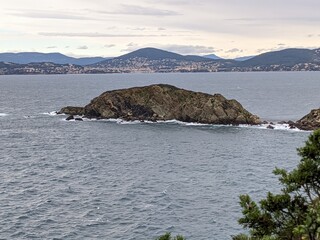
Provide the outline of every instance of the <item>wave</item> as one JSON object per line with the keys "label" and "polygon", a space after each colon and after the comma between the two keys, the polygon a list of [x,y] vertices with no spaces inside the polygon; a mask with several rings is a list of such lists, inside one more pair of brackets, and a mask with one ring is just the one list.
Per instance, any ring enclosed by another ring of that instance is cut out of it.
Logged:
{"label": "wave", "polygon": [[[40,113],[43,115],[55,116],[58,115],[58,112],[56,111],[52,111],[50,112]],[[59,114],[61,115],[66,115],[64,114]]]}
{"label": "wave", "polygon": [[128,125],[141,124],[173,124],[189,126],[228,126],[226,125],[221,125],[207,124],[192,122],[184,122],[177,120],[162,120],[154,121],[142,120],[144,121],[139,120],[129,121],[121,119],[116,119],[112,118],[108,119],[91,119],[83,118],[83,121],[101,121],[113,123]]}
{"label": "wave", "polygon": [[[215,127],[213,128],[222,127],[244,128],[260,129],[269,130],[291,131],[298,132],[306,132],[305,130],[301,130],[297,128],[292,128],[289,124],[277,123],[268,123],[257,125],[242,124],[238,125],[215,124],[208,124],[192,122],[184,122],[177,120],[169,120],[149,121],[143,120],[145,121],[136,120],[132,121],[128,121],[121,119],[94,119],[82,118],[83,121],[100,121],[113,123],[125,125],[146,124],[161,124],[180,125],[184,126],[201,127]],[[75,121],[74,118],[73,120],[69,120],[71,121]]]}
{"label": "wave", "polygon": [[284,124],[280,123],[272,124],[267,123],[267,124],[254,125],[244,124],[237,125],[217,124],[208,124],[193,122],[184,122],[177,120],[155,121],[157,122],[151,121],[141,121],[137,120],[133,121],[128,121],[121,119],[107,119],[103,121],[112,122],[114,122],[118,124],[173,124],[186,126],[190,126],[197,127],[197,126],[202,127],[225,127],[246,128],[264,129],[269,130],[276,130],[297,131],[304,131],[297,128],[291,128],[288,124]]}
{"label": "wave", "polygon": [[5,113],[0,113],[0,117],[4,117],[9,115]]}
{"label": "wave", "polygon": [[280,130],[291,131],[302,132],[306,132],[305,130],[301,130],[297,128],[291,128],[289,124],[285,124],[279,123],[272,124],[266,123],[268,124],[252,125],[240,125],[237,127],[254,128],[260,129],[273,130]]}

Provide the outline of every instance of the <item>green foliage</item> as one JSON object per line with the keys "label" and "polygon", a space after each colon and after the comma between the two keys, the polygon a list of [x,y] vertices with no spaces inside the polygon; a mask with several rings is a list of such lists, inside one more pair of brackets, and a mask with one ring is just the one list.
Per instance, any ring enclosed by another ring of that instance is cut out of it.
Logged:
{"label": "green foliage", "polygon": [[240,204],[242,208],[243,217],[238,221],[242,226],[250,230],[249,236],[242,234],[233,237],[233,240],[271,240],[269,239],[290,240],[315,240],[320,239],[320,129],[311,134],[306,142],[304,147],[298,149],[298,153],[301,157],[301,161],[295,169],[290,172],[283,169],[275,169],[274,173],[279,176],[279,180],[283,187],[280,194],[268,193],[266,198],[261,200],[258,204],[250,199],[249,195],[240,195]]}
{"label": "green foliage", "polygon": [[186,238],[182,237],[184,236],[178,235],[177,236],[172,238],[171,235],[171,233],[165,233],[165,234],[156,239],[157,240],[186,240]]}
{"label": "green foliage", "polygon": [[265,236],[261,238],[257,238],[245,235],[246,234],[240,234],[238,235],[233,237],[233,240],[277,240],[277,238],[268,236]]}

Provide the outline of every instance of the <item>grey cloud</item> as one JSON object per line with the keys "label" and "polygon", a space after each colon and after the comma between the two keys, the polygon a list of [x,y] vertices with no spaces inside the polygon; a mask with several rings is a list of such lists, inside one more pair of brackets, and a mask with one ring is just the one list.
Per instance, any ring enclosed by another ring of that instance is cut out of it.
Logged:
{"label": "grey cloud", "polygon": [[106,48],[111,48],[117,45],[113,44],[107,44],[103,46]]}
{"label": "grey cloud", "polygon": [[239,52],[243,52],[243,50],[236,48],[231,49],[224,52],[226,53],[232,53]]}
{"label": "grey cloud", "polygon": [[167,35],[161,34],[163,35],[151,34],[114,34],[96,33],[76,33],[58,32],[39,32],[41,33],[37,33],[42,36],[59,37],[94,37],[92,38],[99,37],[113,38],[122,37],[138,37],[136,38],[145,37],[167,37],[171,35]]}
{"label": "grey cloud", "polygon": [[132,42],[128,44],[127,43],[127,47],[139,46],[138,45],[138,44]]}
{"label": "grey cloud", "polygon": [[48,46],[47,49],[53,49],[57,48],[57,46]]}
{"label": "grey cloud", "polygon": [[241,21],[255,21],[258,19],[254,18],[227,18],[223,20],[228,21],[232,21],[236,22]]}
{"label": "grey cloud", "polygon": [[272,51],[284,49],[282,48],[260,48],[255,51],[259,54]]}
{"label": "grey cloud", "polygon": [[122,4],[119,10],[111,11],[99,11],[91,10],[94,12],[111,15],[132,15],[161,16],[169,16],[180,15],[180,14],[174,11],[169,10],[165,10],[156,8],[149,7],[145,7],[134,5],[128,5]]}
{"label": "grey cloud", "polygon": [[164,49],[182,54],[188,55],[188,54],[192,55],[193,54],[199,55],[200,54],[206,54],[214,52],[215,49],[212,47],[203,46],[199,45],[166,45],[168,46],[164,46]]}
{"label": "grey cloud", "polygon": [[9,13],[9,15],[24,17],[29,18],[48,19],[55,19],[60,20],[58,19],[65,20],[96,20],[93,18],[86,17],[80,14],[70,12],[52,11],[40,10],[42,11],[34,10],[20,10],[17,12]]}
{"label": "grey cloud", "polygon": [[166,28],[160,27],[159,26],[158,31],[162,31],[166,30]]}
{"label": "grey cloud", "polygon": [[264,22],[268,22],[272,23],[277,22],[284,22],[282,21],[289,22],[308,23],[312,23],[312,22],[316,23],[320,22],[320,17],[316,16],[312,17],[307,16],[303,17],[265,17],[245,18],[228,18],[223,20],[228,21],[242,23],[247,22],[249,23],[260,24]]}
{"label": "grey cloud", "polygon": [[131,29],[137,31],[143,31],[147,29],[143,27],[138,27],[136,28]]}
{"label": "grey cloud", "polygon": [[76,49],[83,50],[87,50],[88,48],[88,46],[84,45],[82,46],[80,46]]}
{"label": "grey cloud", "polygon": [[[193,0],[156,0],[158,1],[152,0],[147,1],[151,3],[155,3],[157,4],[162,3],[172,5],[180,5],[191,4],[195,4],[195,1]],[[197,0],[197,5],[202,4],[207,1],[205,0]]]}
{"label": "grey cloud", "polygon": [[127,48],[119,50],[122,52],[129,52],[134,51],[140,48],[142,48],[141,46],[139,47],[140,46],[136,43],[131,42],[126,45]]}
{"label": "grey cloud", "polygon": [[[279,51],[287,48],[289,48],[284,45],[280,45],[280,46],[278,45],[277,47],[269,48],[262,48],[256,49],[258,50],[255,52],[259,53],[263,53],[268,52]],[[299,48],[298,46],[297,48]]]}
{"label": "grey cloud", "polygon": [[320,34],[308,34],[307,37],[310,38],[316,37],[320,37]]}

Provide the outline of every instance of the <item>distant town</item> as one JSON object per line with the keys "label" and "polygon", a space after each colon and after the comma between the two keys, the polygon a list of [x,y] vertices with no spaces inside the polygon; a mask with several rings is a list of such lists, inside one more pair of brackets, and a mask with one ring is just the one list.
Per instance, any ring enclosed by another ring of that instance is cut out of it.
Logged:
{"label": "distant town", "polygon": [[197,56],[189,55],[185,56],[178,54],[154,48],[143,48],[119,57],[104,59],[100,57],[94,58],[76,59],[60,54],[25,53],[13,54],[8,53],[0,54],[0,75],[37,74],[88,74],[121,73],[155,73],[190,72],[241,72],[264,71],[320,71],[320,49],[286,49],[279,51],[266,53],[249,58],[242,61],[230,59],[223,59],[216,57]]}

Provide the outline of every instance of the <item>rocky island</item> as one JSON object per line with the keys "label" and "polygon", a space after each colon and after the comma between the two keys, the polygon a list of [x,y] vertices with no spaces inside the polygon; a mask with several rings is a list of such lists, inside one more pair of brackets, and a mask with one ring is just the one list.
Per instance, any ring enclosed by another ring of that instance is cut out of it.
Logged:
{"label": "rocky island", "polygon": [[320,109],[312,109],[310,113],[306,115],[299,120],[294,123],[293,126],[302,130],[315,130],[320,128]]}
{"label": "rocky island", "polygon": [[261,123],[260,119],[243,108],[239,102],[235,100],[228,100],[220,94],[213,95],[181,89],[174,86],[163,84],[159,84],[142,87],[138,87],[109,91],[103,93],[99,96],[93,99],[89,104],[84,107],[73,107],[69,106],[63,108],[58,112],[70,115],[81,115],[86,118],[106,119],[115,118],[131,121],[138,120],[143,121],[176,120],[187,122],[192,122],[212,124],[231,124],[235,125],[242,124],[248,124],[255,125]]}

